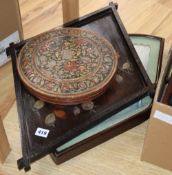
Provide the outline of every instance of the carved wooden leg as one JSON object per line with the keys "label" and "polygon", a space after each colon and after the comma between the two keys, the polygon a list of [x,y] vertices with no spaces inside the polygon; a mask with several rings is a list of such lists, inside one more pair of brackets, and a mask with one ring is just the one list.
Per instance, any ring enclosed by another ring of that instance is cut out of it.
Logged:
{"label": "carved wooden leg", "polygon": [[63,23],[65,23],[71,20],[75,19],[79,17],[79,0],[62,0],[63,16]]}
{"label": "carved wooden leg", "polygon": [[10,151],[10,147],[7,137],[3,124],[1,117],[0,115],[0,161],[2,164],[5,160]]}

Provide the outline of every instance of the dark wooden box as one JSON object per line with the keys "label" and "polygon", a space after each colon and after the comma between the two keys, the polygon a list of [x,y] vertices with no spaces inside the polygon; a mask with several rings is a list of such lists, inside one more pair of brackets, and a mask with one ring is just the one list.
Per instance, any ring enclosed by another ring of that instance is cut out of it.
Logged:
{"label": "dark wooden box", "polygon": [[[92,148],[117,135],[122,133],[146,120],[150,114],[152,103],[152,97],[150,102],[145,105],[139,107],[133,108],[133,106],[140,103],[141,99],[134,104],[111,117],[105,121],[103,121],[97,125],[81,134],[73,139],[58,147],[56,149],[51,155],[52,159],[54,160],[56,164],[59,164],[70,159],[79,154]],[[147,63],[144,62],[146,58],[141,59],[150,78],[152,82],[156,86],[160,74],[162,59],[164,43],[164,39],[157,37],[149,35],[135,34],[131,34],[130,37],[137,51],[140,56],[144,55],[144,49],[141,50],[139,46],[144,47],[145,51],[149,46],[150,50],[149,55],[149,59]],[[147,64],[149,64],[149,66],[144,65]],[[151,54],[154,52],[155,54]],[[116,120],[114,120],[115,118],[116,116]]]}

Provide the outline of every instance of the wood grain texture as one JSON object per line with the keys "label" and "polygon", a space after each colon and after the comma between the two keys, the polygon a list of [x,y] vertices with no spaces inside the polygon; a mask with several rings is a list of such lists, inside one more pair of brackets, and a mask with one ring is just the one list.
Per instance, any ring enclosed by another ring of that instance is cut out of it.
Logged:
{"label": "wood grain texture", "polygon": [[63,23],[65,23],[74,19],[78,18],[79,16],[79,0],[62,0],[62,5],[63,19]]}
{"label": "wood grain texture", "polygon": [[14,88],[13,77],[11,63],[9,63],[0,68],[0,115],[2,118],[3,119],[7,113],[10,107],[11,107],[15,100],[15,95]]}
{"label": "wood grain texture", "polygon": [[[145,123],[136,127],[131,130],[112,139],[68,161],[58,166],[55,165],[48,155],[46,157],[32,164],[32,169],[28,174],[33,175],[56,174],[75,175],[75,174],[79,175],[90,174],[94,175],[103,174],[134,175],[132,174],[143,175],[171,175],[171,172],[150,164],[140,161],[140,157],[142,149],[145,132],[147,125],[147,121]],[[172,41],[172,34],[171,30],[172,26],[171,19],[172,21],[172,3],[168,0],[144,0],[146,1],[138,0],[117,0],[119,7],[118,11],[126,28],[129,33],[144,33],[156,35],[166,38],[164,57],[165,59],[170,45]],[[27,38],[62,24],[62,3],[58,0],[19,0],[20,4],[25,38]],[[26,174],[22,171],[18,171],[16,163],[16,160],[21,157],[20,137],[19,130],[16,107],[16,104],[14,104],[4,120],[4,123],[12,150],[4,164],[0,166],[0,174],[7,175],[19,174],[17,175]],[[108,4],[110,0],[101,0],[97,1],[89,0],[80,0],[79,2],[80,16],[91,12]],[[3,87],[10,86],[13,82],[12,80],[8,81]],[[11,71],[6,69],[9,75]],[[163,64],[167,61],[164,59]]]}
{"label": "wood grain texture", "polygon": [[6,133],[3,125],[2,119],[0,117],[0,162],[3,163],[8,155],[10,151],[10,147]]}

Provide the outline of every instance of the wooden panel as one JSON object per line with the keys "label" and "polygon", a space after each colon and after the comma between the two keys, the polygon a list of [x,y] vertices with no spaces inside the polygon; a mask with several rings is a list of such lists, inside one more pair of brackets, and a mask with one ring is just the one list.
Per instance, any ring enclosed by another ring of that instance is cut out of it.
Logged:
{"label": "wooden panel", "polygon": [[13,77],[11,63],[9,63],[0,68],[0,83],[1,81],[0,86],[0,115],[3,119],[14,102],[15,100],[15,95],[14,88]]}
{"label": "wooden panel", "polygon": [[[171,10],[166,7],[165,7],[160,4],[153,4],[145,10],[143,11],[132,19],[131,23],[136,25],[134,25],[130,26],[129,29],[130,31],[134,31],[146,34],[148,33],[148,34],[152,33],[154,29],[158,27],[163,20],[167,17]],[[160,14],[158,19],[157,21],[157,16],[158,12]],[[151,12],[153,11],[154,13]]]}
{"label": "wooden panel", "polygon": [[79,16],[79,0],[62,0],[62,4],[63,18],[63,23],[65,23],[74,19],[78,18]]}
{"label": "wooden panel", "polygon": [[0,162],[2,162],[2,164],[5,160],[10,151],[10,147],[6,134],[3,124],[1,118],[0,119]]}
{"label": "wooden panel", "polygon": [[166,18],[164,18],[166,19],[162,21],[160,25],[156,28],[154,30],[152,33],[155,35],[160,35],[165,38],[166,38],[167,42],[168,42],[172,41],[172,36],[171,27],[168,25],[171,24],[172,18],[172,12],[170,12]]}

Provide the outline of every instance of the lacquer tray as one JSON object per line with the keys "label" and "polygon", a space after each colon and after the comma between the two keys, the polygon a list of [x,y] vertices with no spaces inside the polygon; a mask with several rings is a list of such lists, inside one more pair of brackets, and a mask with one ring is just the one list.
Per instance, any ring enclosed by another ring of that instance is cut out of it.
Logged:
{"label": "lacquer tray", "polygon": [[[14,79],[15,85],[17,105],[21,130],[22,144],[22,158],[18,160],[18,168],[20,169],[24,168],[26,171],[30,169],[30,163],[38,159],[55,150],[56,147],[63,144],[77,135],[109,117],[137,101],[139,99],[149,94],[154,95],[155,87],[151,82],[138,56],[126,31],[116,10],[115,4],[111,3],[110,5],[102,9],[64,25],[66,27],[81,27],[95,32],[109,40],[113,46],[119,53],[120,56],[116,74],[110,86],[105,94],[91,102],[93,109],[89,110],[81,105],[73,106],[66,106],[54,105],[47,103],[42,104],[42,109],[35,108],[38,99],[33,96],[25,89],[18,76],[16,69],[16,58],[22,47],[27,41],[24,41],[18,44],[11,44],[9,49],[7,49],[7,54],[10,54],[12,58]],[[47,125],[46,120],[47,116],[51,116],[54,110],[58,111],[58,114],[66,114],[64,115],[59,115],[59,118],[53,118],[54,122],[52,125]]]}
{"label": "lacquer tray", "polygon": [[[52,159],[58,164],[59,164],[67,160],[72,158],[77,155],[117,135],[135,126],[142,122],[148,118],[150,113],[152,102],[152,97],[148,96],[142,98],[133,104],[115,114],[86,131],[62,145],[56,148],[56,149],[51,155]],[[131,34],[130,37],[139,56],[150,78],[152,83],[156,85],[160,74],[164,44],[164,40],[165,39],[149,35],[137,34]]]}

